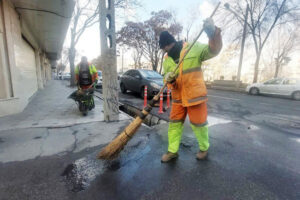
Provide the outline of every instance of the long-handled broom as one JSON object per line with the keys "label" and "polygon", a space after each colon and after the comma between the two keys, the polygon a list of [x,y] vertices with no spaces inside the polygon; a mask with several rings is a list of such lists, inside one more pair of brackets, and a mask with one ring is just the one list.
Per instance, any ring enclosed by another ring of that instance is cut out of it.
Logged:
{"label": "long-handled broom", "polygon": [[[153,98],[145,108],[141,111],[140,115],[135,118],[122,132],[122,133],[117,136],[114,140],[102,149],[98,156],[99,159],[112,159],[118,156],[119,153],[133,136],[141,125],[146,116],[150,113],[151,110],[154,105],[159,99],[160,94],[163,92],[167,85],[167,83],[165,83],[163,87],[162,87],[157,95],[153,97]],[[203,27],[202,29],[196,38],[193,42],[189,47],[182,58],[177,65],[174,71],[175,72],[177,71],[180,65],[184,59],[185,57],[204,31]],[[217,10],[220,4],[220,2],[219,2],[212,13],[210,17],[212,18],[215,13]]]}

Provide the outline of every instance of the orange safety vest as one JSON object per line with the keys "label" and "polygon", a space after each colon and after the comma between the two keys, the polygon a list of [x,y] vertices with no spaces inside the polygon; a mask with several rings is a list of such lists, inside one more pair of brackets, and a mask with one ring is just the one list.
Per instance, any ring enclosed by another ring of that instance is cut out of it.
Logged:
{"label": "orange safety vest", "polygon": [[[179,72],[175,72],[179,75],[178,76],[175,83],[171,84],[168,84],[168,86],[172,91],[172,98],[174,104],[180,104],[186,107],[200,104],[207,101],[207,92],[201,68],[202,61],[206,60],[213,57],[215,55],[210,52],[208,45],[204,45],[197,42],[186,56],[182,62],[179,67]],[[165,74],[174,70],[176,66],[176,64],[171,57],[166,56],[165,60],[163,65]],[[182,49],[180,53],[180,61],[188,48],[189,43],[184,43]]]}

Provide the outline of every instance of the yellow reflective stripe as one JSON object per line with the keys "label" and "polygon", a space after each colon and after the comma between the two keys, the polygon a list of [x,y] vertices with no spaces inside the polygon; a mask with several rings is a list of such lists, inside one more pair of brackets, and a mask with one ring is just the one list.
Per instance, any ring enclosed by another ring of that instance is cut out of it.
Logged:
{"label": "yellow reflective stripe", "polygon": [[202,71],[201,66],[199,67],[192,68],[184,70],[183,70],[182,74],[187,74],[188,73]]}
{"label": "yellow reflective stripe", "polygon": [[182,101],[180,100],[173,99],[172,102],[175,103],[182,103]]}
{"label": "yellow reflective stripe", "polygon": [[191,124],[197,127],[203,127],[209,124],[208,123],[207,121],[203,123],[199,124],[193,123],[190,121]]}
{"label": "yellow reflective stripe", "polygon": [[200,96],[202,97],[198,97],[191,99],[188,100],[188,103],[193,103],[198,101],[202,101],[207,99],[207,96]]}

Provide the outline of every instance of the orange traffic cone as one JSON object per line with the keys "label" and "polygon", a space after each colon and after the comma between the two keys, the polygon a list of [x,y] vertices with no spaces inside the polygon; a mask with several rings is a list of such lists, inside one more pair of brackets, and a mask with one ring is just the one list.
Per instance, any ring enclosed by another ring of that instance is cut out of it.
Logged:
{"label": "orange traffic cone", "polygon": [[144,109],[147,105],[147,86],[145,86],[144,89]]}
{"label": "orange traffic cone", "polygon": [[160,96],[160,104],[158,113],[161,113],[159,114],[163,113],[163,93],[161,93]]}
{"label": "orange traffic cone", "polygon": [[167,89],[167,109],[170,108],[170,89]]}

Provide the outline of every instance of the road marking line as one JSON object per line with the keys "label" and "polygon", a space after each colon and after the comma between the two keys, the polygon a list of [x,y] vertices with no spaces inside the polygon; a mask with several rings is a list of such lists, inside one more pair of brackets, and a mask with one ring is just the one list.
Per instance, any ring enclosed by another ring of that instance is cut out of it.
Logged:
{"label": "road marking line", "polygon": [[209,97],[213,97],[225,99],[231,100],[240,101],[240,99],[229,98],[227,97],[218,96],[210,95],[206,95]]}

